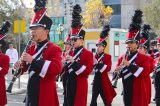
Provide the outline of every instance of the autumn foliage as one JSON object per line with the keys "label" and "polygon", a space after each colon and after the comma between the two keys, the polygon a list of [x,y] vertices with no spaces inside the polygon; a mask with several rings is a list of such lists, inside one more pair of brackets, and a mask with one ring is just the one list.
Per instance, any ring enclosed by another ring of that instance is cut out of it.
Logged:
{"label": "autumn foliage", "polygon": [[85,5],[85,11],[83,15],[83,19],[84,27],[87,28],[97,28],[101,27],[104,23],[108,23],[113,12],[112,8],[109,6],[105,6],[102,4],[102,0],[88,0]]}

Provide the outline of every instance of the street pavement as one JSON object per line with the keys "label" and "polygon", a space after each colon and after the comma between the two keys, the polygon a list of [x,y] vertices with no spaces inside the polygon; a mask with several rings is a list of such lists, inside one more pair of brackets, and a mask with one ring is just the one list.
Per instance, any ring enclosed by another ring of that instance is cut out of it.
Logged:
{"label": "street pavement", "polygon": [[[20,84],[20,88],[18,88],[18,79],[15,83],[13,87],[12,93],[7,93],[8,100],[8,104],[5,106],[24,106],[23,99],[24,101],[26,90],[27,82],[28,78],[28,74],[24,74],[26,75],[22,75],[20,79],[21,83]],[[121,95],[122,89],[122,81],[120,80],[118,81],[117,90],[116,88],[117,95],[114,99],[112,105],[113,106],[124,106],[123,104],[123,100]],[[63,83],[59,82],[56,84],[58,85],[57,88],[58,95],[60,104],[60,106],[62,106],[63,102],[63,96],[62,92],[63,94],[62,84]],[[90,75],[88,80],[89,82],[88,97],[87,106],[89,106],[91,100],[92,92],[92,87],[91,83],[93,79],[94,76],[92,75]],[[11,75],[10,71],[8,75],[7,77],[6,75],[6,86],[7,84],[7,87],[10,82],[12,76]],[[98,98],[98,106],[104,106],[102,100],[100,96]],[[155,106],[155,104],[152,100],[152,103],[148,106]],[[155,93],[153,88],[151,93],[153,94]],[[110,73],[109,75],[110,79],[112,77]],[[153,87],[153,86],[152,84],[152,89]],[[153,99],[153,95],[152,96]]]}

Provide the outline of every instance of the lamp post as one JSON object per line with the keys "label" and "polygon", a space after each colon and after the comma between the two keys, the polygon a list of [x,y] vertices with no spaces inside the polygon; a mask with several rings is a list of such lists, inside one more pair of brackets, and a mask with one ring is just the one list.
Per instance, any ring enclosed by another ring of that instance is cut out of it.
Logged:
{"label": "lamp post", "polygon": [[57,32],[59,35],[59,40],[62,40],[62,34],[64,30],[64,28],[63,24],[59,24],[58,29],[57,27]]}

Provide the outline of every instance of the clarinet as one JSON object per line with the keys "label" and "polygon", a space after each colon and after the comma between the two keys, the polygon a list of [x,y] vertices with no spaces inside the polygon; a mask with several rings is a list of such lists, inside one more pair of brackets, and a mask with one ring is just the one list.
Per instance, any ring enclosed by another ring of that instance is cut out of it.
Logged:
{"label": "clarinet", "polygon": [[[123,65],[120,65],[121,67],[119,71],[118,72],[117,74],[116,72],[116,76],[112,85],[113,88],[117,88],[118,79],[120,78],[120,75],[124,67]],[[121,63],[125,60],[129,53],[129,50],[127,49],[126,53]]]}
{"label": "clarinet", "polygon": [[[70,64],[71,66],[71,62],[65,60],[63,63],[65,65],[63,67],[65,68],[69,66]],[[73,49],[73,45],[72,44],[68,52],[68,55],[70,55]]]}
{"label": "clarinet", "polygon": [[[64,62],[63,60],[63,66],[62,71],[60,75],[62,77],[65,73],[65,68],[69,66],[68,65],[71,63],[65,60]],[[72,44],[67,54],[70,55],[73,49],[73,45]]]}
{"label": "clarinet", "polygon": [[[14,69],[12,69],[13,75],[13,77],[6,91],[9,93],[13,92],[12,91],[12,88],[14,83],[18,77],[22,74],[22,65],[23,61],[22,60],[22,55],[18,61],[20,62],[20,64],[17,69],[12,68]],[[32,36],[29,41],[28,41],[26,46],[22,54],[25,52],[27,52],[29,47],[30,47],[30,46],[32,42],[32,38],[33,40]]]}
{"label": "clarinet", "polygon": [[[70,55],[73,49],[73,48],[72,44],[67,54]],[[67,61],[64,61],[63,64],[66,65],[70,62]]]}
{"label": "clarinet", "polygon": [[[100,62],[104,56],[104,52],[101,56],[101,57],[98,58],[98,63],[96,64],[94,64],[93,69],[94,71],[96,68],[97,64],[100,63]],[[94,59],[96,59],[95,56]],[[97,52],[96,54],[98,54]]]}

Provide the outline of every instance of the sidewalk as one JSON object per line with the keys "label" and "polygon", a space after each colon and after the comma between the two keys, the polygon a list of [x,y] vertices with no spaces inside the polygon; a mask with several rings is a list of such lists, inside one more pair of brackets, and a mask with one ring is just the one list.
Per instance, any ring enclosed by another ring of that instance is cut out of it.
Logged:
{"label": "sidewalk", "polygon": [[[28,74],[26,73],[22,75],[21,76],[19,80],[19,78],[17,78],[12,88],[12,93],[7,93],[10,94],[14,94],[25,93],[26,91],[27,84],[28,78]],[[7,89],[13,77],[12,72],[11,74],[11,69],[10,67],[8,74],[6,76],[6,89]],[[20,88],[19,86],[19,82],[18,84],[19,81],[20,80]]]}

